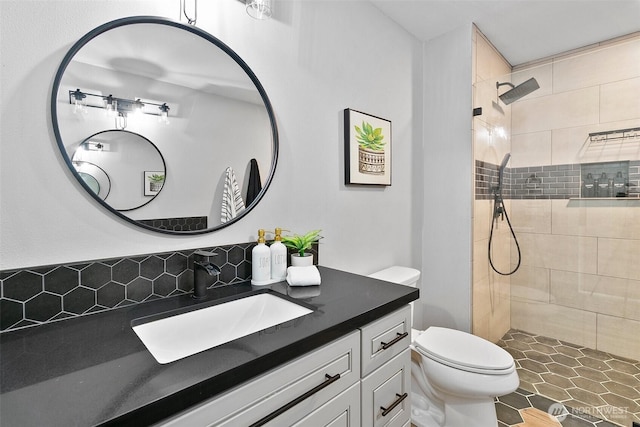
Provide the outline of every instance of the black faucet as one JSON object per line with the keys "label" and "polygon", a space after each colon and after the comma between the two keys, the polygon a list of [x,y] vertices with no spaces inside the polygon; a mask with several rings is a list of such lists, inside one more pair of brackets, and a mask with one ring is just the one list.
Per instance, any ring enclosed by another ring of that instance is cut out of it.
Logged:
{"label": "black faucet", "polygon": [[194,279],[193,298],[198,299],[202,299],[206,297],[207,289],[214,281],[212,278],[220,273],[220,268],[211,262],[210,258],[218,254],[203,250],[198,250],[194,252]]}

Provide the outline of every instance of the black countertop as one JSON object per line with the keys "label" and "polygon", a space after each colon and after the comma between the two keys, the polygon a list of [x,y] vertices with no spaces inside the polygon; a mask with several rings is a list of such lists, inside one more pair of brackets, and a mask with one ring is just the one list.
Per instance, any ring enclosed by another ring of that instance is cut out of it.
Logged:
{"label": "black countertop", "polygon": [[313,313],[168,364],[158,364],[131,328],[131,321],[140,317],[252,293],[260,289],[247,283],[226,286],[211,290],[206,301],[196,301],[187,295],[156,300],[109,311],[0,334],[0,426],[5,427],[53,426],[133,425],[139,426],[152,424],[313,350],[401,307],[418,298],[419,290],[320,266],[322,281],[321,286],[292,288],[283,282],[269,286],[274,291],[302,301],[315,309]]}

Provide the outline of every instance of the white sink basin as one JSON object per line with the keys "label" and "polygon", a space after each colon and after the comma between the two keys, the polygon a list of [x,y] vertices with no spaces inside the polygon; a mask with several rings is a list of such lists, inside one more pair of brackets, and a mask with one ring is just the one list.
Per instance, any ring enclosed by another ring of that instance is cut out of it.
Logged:
{"label": "white sink basin", "polygon": [[256,332],[311,313],[312,310],[269,293],[262,293],[227,302],[143,323],[139,319],[132,328],[158,362],[162,364],[169,363]]}

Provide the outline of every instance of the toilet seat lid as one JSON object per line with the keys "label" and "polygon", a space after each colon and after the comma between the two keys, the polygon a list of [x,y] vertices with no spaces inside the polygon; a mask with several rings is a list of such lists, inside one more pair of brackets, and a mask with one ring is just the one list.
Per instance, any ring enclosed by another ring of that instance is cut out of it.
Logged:
{"label": "toilet seat lid", "polygon": [[415,339],[414,346],[427,357],[458,369],[487,374],[504,374],[513,371],[515,367],[513,357],[503,349],[484,339],[465,332],[447,328],[437,327],[430,327]]}

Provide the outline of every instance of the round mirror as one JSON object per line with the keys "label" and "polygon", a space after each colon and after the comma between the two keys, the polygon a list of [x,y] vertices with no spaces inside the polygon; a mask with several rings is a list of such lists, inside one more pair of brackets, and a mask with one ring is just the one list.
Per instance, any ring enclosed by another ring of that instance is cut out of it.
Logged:
{"label": "round mirror", "polygon": [[238,221],[258,203],[266,191],[275,172],[278,150],[278,137],[274,114],[264,89],[247,64],[219,39],[197,28],[159,17],[129,17],[110,22],[91,31],[74,44],[63,60],[55,77],[51,101],[53,129],[64,160],[85,191],[112,213],[141,227],[171,234],[194,234],[214,231]]}
{"label": "round mirror", "polygon": [[[152,201],[160,192],[164,185],[166,174],[165,162],[158,148],[149,140],[135,133],[122,130],[109,130],[92,135],[80,143],[73,153],[72,164],[84,181],[101,200],[106,201],[109,196],[108,203],[111,208],[121,212],[137,209]],[[105,176],[108,180],[109,184],[106,192],[104,183]],[[90,167],[96,169],[91,172]]]}
{"label": "round mirror", "polygon": [[76,170],[90,190],[103,200],[107,198],[110,192],[111,186],[110,180],[105,171],[95,165],[88,162],[80,161],[74,161],[73,165]]}

